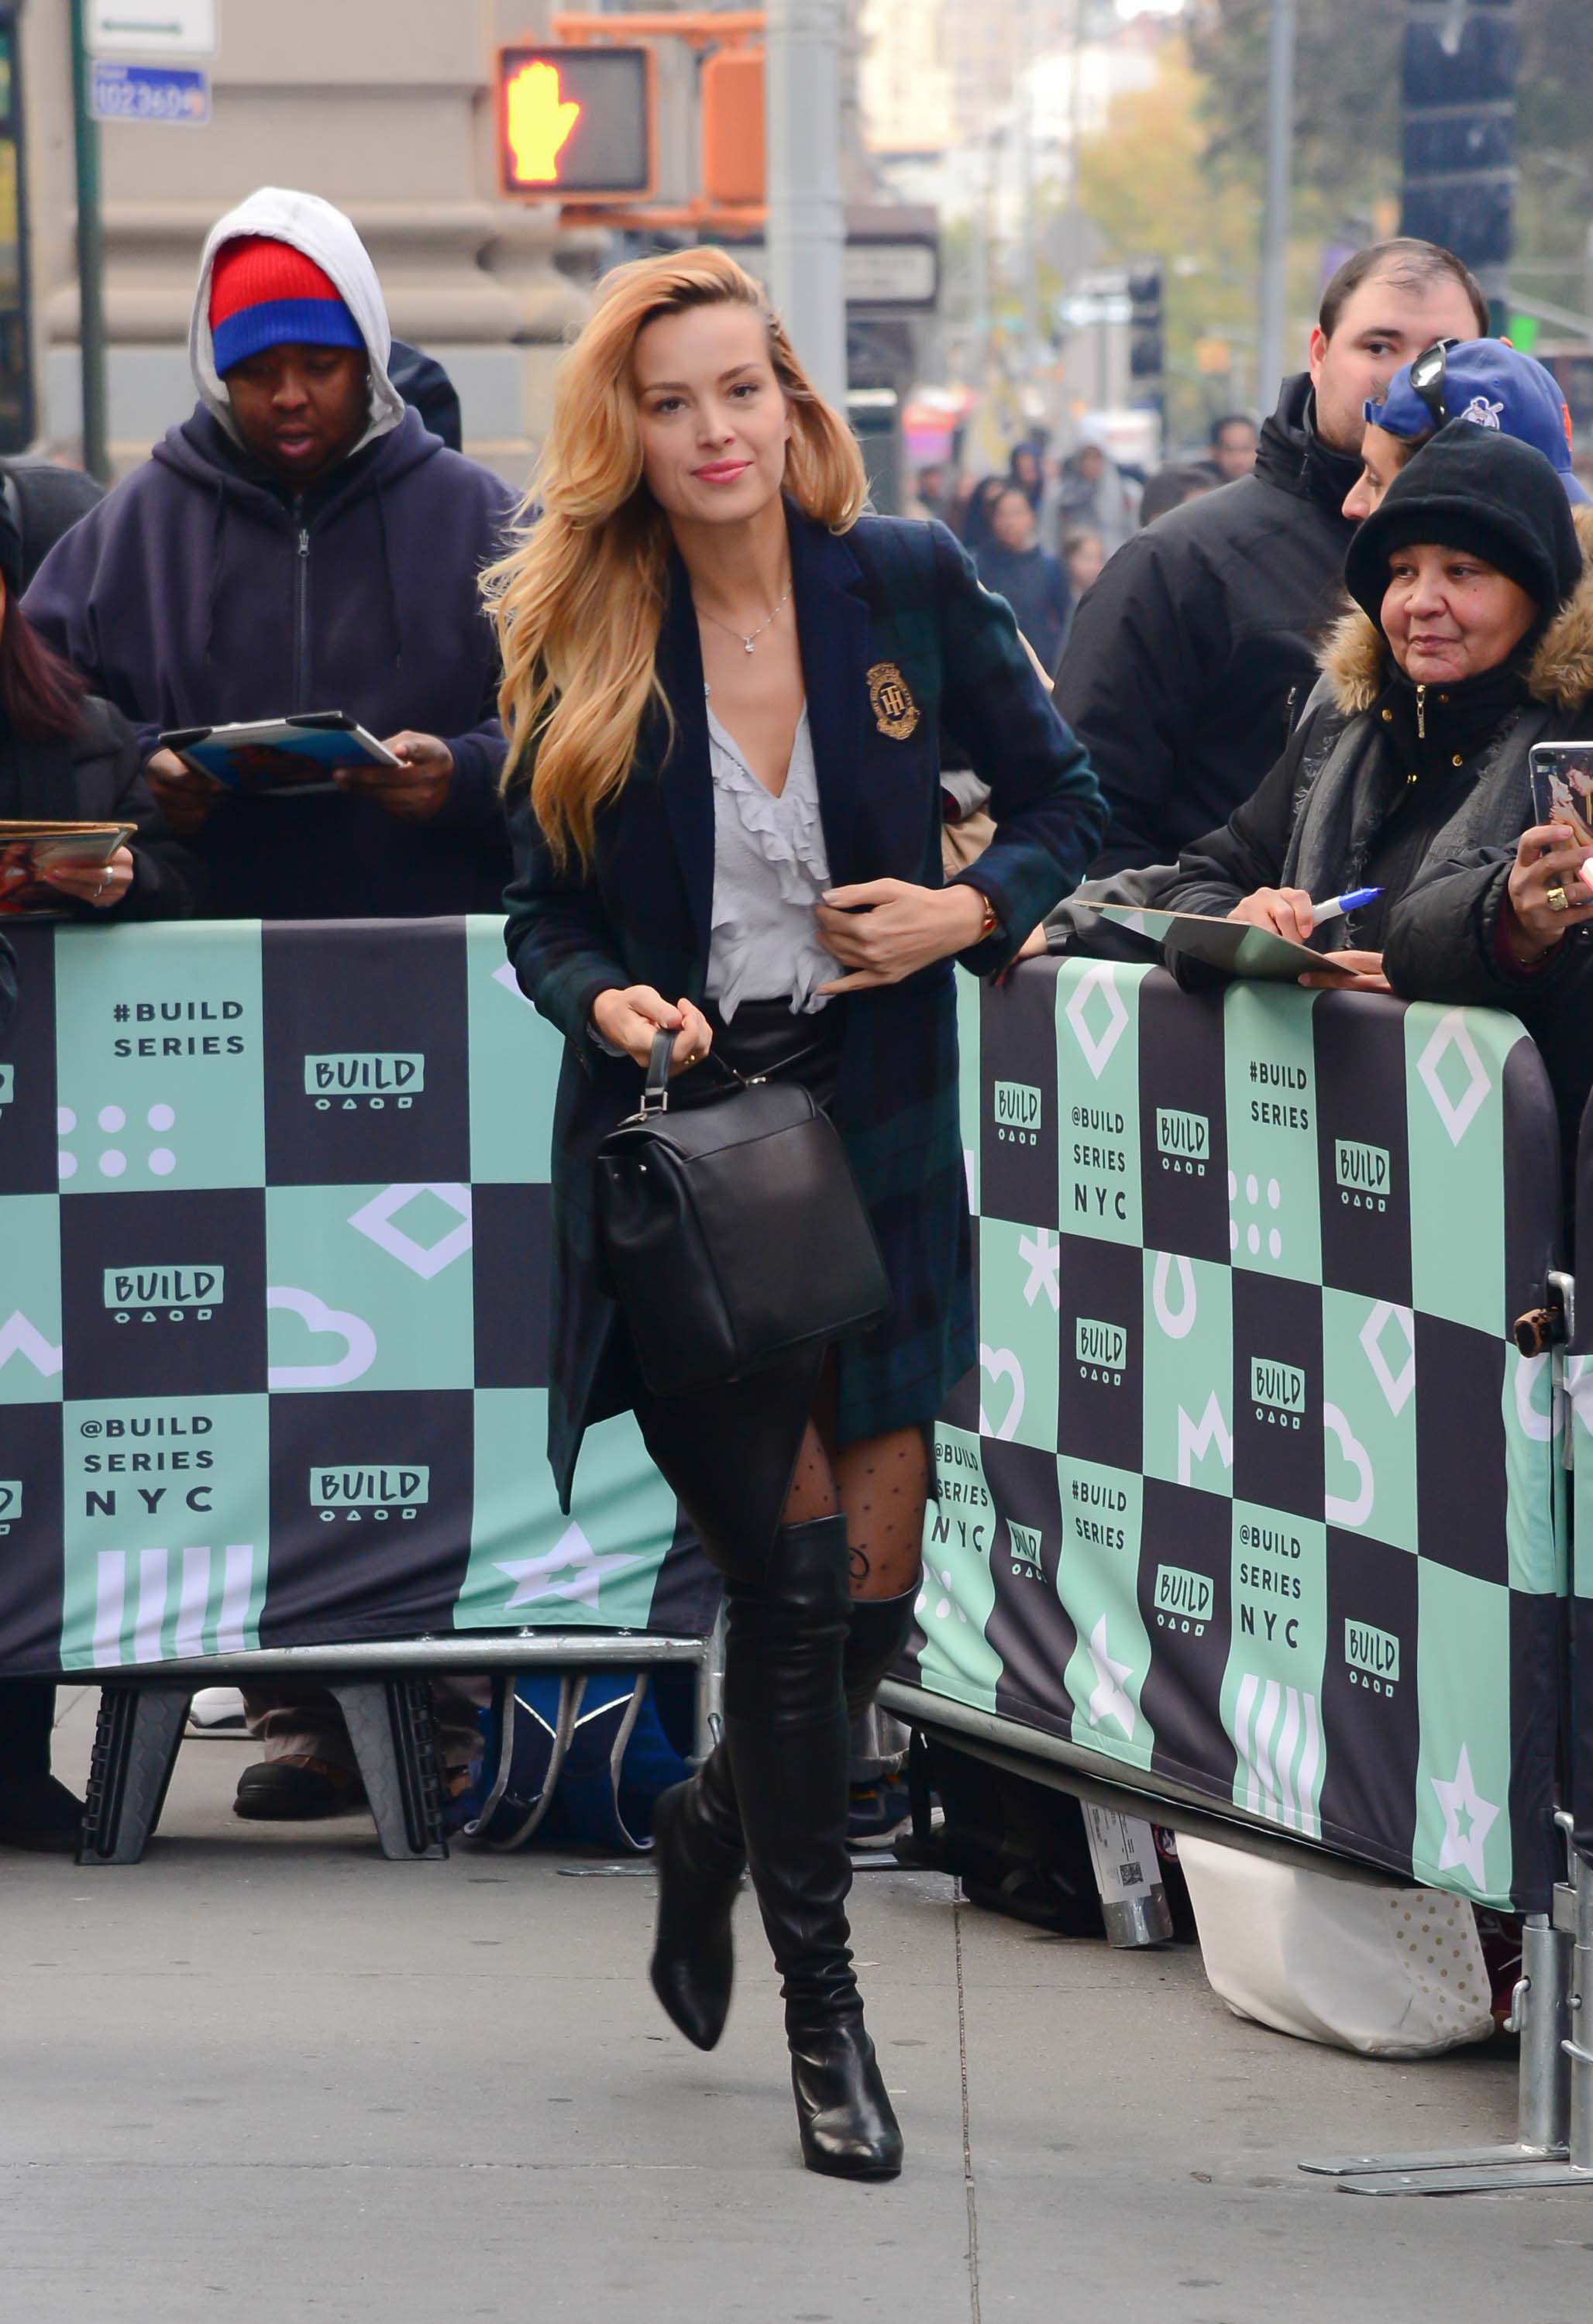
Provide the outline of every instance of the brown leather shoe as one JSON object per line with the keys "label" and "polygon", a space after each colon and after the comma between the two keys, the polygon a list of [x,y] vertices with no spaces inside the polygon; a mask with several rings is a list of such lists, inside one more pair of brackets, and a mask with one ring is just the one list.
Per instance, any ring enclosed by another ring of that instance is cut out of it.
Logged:
{"label": "brown leather shoe", "polygon": [[350,1771],[309,1755],[297,1754],[254,1764],[240,1777],[233,1811],[238,1818],[255,1821],[310,1821],[352,1812],[366,1808],[366,1797],[359,1776]]}

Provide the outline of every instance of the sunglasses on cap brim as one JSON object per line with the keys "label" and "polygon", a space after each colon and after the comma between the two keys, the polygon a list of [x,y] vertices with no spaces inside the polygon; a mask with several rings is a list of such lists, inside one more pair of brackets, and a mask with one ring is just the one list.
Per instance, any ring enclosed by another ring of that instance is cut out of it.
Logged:
{"label": "sunglasses on cap brim", "polygon": [[1435,429],[1440,429],[1448,424],[1451,417],[1445,397],[1448,353],[1463,343],[1457,337],[1447,337],[1435,342],[1412,360],[1409,367],[1409,383],[1431,417]]}

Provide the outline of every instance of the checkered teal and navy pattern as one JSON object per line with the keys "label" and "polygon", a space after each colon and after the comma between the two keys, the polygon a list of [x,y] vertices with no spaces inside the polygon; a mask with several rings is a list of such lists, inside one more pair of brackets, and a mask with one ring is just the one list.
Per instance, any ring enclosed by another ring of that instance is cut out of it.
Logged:
{"label": "checkered teal and navy pattern", "polygon": [[560,1512],[545,1462],[549,1134],[560,1045],[520,995],[495,920],[348,924],[181,924],[21,931],[18,1008],[0,1040],[0,1672],[109,1669],[263,1646],[552,1625],[702,1631],[718,1588],[626,1416],[595,1430],[573,1513]]}
{"label": "checkered teal and navy pattern", "polygon": [[979,1363],[947,1405],[940,1433],[942,1502],[931,1527],[920,1683],[1231,1805],[1248,1817],[1475,1899],[1542,1910],[1549,1884],[1566,1559],[1559,1408],[1549,1359],[1519,1355],[1509,1325],[1540,1300],[1561,1228],[1555,1118],[1541,1059],[1507,1016],[1250,983],[1185,996],[1162,972],[1079,960],[1027,964],[1005,991],[963,991],[964,1123],[976,1220]]}

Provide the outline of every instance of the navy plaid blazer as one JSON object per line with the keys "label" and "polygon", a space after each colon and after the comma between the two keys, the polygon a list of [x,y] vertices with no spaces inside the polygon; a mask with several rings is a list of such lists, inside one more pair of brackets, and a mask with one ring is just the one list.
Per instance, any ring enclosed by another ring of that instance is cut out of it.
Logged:
{"label": "navy plaid blazer", "polygon": [[[959,956],[964,967],[986,976],[1005,970],[1024,937],[1082,876],[1104,829],[1104,804],[1085,752],[1055,711],[1005,601],[982,588],[968,558],[943,525],[867,516],[837,537],[787,504],[794,602],[828,860],[835,885],[887,877],[941,886],[941,736],[952,737],[990,790],[996,838],[966,874],[995,908],[999,930]],[[555,1109],[549,1454],[565,1509],[585,1426],[631,1406],[639,1387],[622,1317],[597,1283],[594,1157],[603,1138],[640,1100],[636,1065],[605,1055],[589,1036],[590,1005],[603,989],[641,983],[701,1003],[708,964],[714,863],[714,807],[699,641],[684,568],[673,560],[656,665],[676,724],[672,748],[662,712],[648,715],[625,788],[599,816],[593,864],[558,873],[520,787],[510,813],[517,875],[507,892],[506,946],[523,990],[568,1040]],[[876,1231],[894,1298],[889,1321],[838,1350],[838,1438],[843,1443],[931,1418],[976,1357],[969,1228],[960,1126],[953,966],[947,959],[896,984],[847,996],[833,1113]]]}

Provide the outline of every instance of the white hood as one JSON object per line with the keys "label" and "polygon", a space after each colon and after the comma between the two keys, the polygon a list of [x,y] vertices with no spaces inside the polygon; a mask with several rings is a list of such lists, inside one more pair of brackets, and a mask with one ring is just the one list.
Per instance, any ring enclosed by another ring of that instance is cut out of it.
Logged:
{"label": "white hood", "polygon": [[225,385],[216,370],[208,314],[211,275],[215,256],[224,244],[243,236],[265,236],[291,245],[320,267],[334,284],[363,337],[369,357],[372,418],[356,450],[395,428],[406,409],[386,370],[392,337],[384,301],[372,261],[350,220],[320,196],[267,186],[255,191],[215,224],[205,243],[190,330],[190,367],[200,400],[235,441],[241,441]]}

